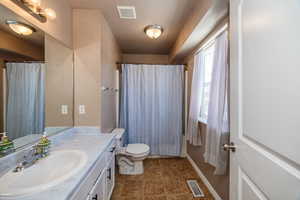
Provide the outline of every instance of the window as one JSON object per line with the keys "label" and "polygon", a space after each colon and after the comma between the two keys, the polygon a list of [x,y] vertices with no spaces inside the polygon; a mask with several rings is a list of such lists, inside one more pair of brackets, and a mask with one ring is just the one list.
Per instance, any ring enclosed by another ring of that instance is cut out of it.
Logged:
{"label": "window", "polygon": [[201,81],[201,91],[203,91],[199,94],[201,95],[200,100],[201,104],[200,106],[200,110],[199,121],[204,122],[202,123],[207,123],[208,109],[209,100],[210,92],[210,86],[212,77],[213,61],[215,46],[214,41],[207,46],[207,47],[200,51],[203,51],[203,61],[204,65],[203,70],[203,75],[200,76],[202,80]]}

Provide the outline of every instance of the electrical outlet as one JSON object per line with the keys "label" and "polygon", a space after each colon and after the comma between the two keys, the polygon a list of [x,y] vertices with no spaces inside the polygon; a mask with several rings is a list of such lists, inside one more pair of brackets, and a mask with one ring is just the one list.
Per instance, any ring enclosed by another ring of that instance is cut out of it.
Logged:
{"label": "electrical outlet", "polygon": [[68,113],[68,105],[61,105],[61,112],[63,115],[67,115]]}
{"label": "electrical outlet", "polygon": [[85,105],[79,105],[79,114],[85,114],[86,113],[85,110]]}

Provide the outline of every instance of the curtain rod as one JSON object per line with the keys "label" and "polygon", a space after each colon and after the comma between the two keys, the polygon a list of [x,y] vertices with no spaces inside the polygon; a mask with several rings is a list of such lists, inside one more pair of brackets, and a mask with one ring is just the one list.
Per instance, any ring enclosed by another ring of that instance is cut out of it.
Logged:
{"label": "curtain rod", "polygon": [[44,61],[10,61],[4,60],[4,63],[47,63]]}
{"label": "curtain rod", "polygon": [[[116,62],[117,66],[118,65],[117,69],[120,71],[122,70],[121,65],[123,64],[127,64],[142,65],[166,65],[164,66],[173,65],[173,64],[156,64],[142,63],[124,63]],[[175,65],[183,65],[184,67],[184,71],[188,71],[187,65],[188,66],[187,64],[174,64]]]}
{"label": "curtain rod", "polygon": [[4,60],[4,66],[2,68],[6,69],[6,63],[44,63],[44,64],[47,62],[43,61],[10,61]]}
{"label": "curtain rod", "polygon": [[188,64],[165,64],[151,63],[124,63],[116,62],[117,65],[128,64],[143,65],[182,65],[186,66]]}

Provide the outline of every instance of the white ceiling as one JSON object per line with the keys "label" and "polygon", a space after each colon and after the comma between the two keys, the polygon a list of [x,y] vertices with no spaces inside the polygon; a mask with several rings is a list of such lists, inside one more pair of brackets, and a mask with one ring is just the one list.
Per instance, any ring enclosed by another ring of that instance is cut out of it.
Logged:
{"label": "white ceiling", "polygon": [[[100,8],[109,24],[118,42],[123,53],[158,54],[166,54],[170,53],[171,49],[175,42],[179,33],[185,22],[193,11],[194,5],[201,3],[201,0],[69,0],[73,8]],[[163,26],[164,32],[160,38],[156,40],[149,39],[143,32],[145,26],[151,24],[158,24]],[[120,19],[117,10],[117,5],[126,6],[135,6],[136,9],[137,19]]]}

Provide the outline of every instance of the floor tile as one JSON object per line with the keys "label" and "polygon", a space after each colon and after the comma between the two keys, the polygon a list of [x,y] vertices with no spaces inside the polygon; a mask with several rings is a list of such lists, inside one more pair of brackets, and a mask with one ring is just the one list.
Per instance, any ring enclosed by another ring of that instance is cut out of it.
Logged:
{"label": "floor tile", "polygon": [[167,200],[167,197],[163,195],[164,196],[146,196],[145,195],[144,200]]}
{"label": "floor tile", "polygon": [[[215,200],[212,196],[187,159],[179,158],[166,158],[164,159],[146,159],[144,162],[144,174],[140,175],[120,175],[117,171],[116,180],[116,185],[112,196],[112,200]],[[206,196],[202,198],[194,198],[186,182],[186,181],[190,179],[197,180],[198,183]]]}
{"label": "floor tile", "polygon": [[144,195],[146,196],[161,195],[165,193],[165,186],[163,181],[157,180],[146,180],[144,186]]}

